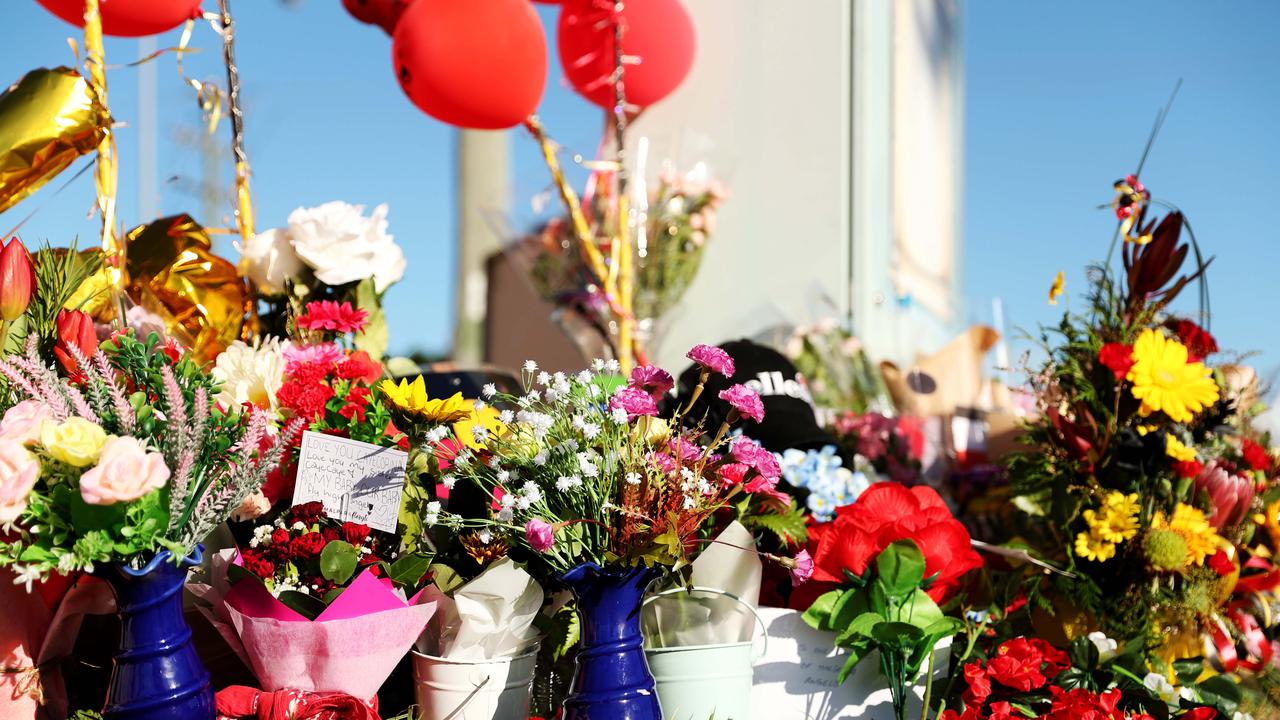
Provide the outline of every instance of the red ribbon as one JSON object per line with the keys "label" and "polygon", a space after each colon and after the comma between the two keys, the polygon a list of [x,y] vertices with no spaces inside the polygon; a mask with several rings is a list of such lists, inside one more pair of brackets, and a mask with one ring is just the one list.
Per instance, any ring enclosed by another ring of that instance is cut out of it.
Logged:
{"label": "red ribbon", "polygon": [[1236,592],[1263,592],[1274,588],[1280,585],[1280,570],[1264,559],[1253,555],[1243,564],[1242,569],[1254,569],[1263,571],[1257,574],[1243,575],[1237,581]]}
{"label": "red ribbon", "polygon": [[243,686],[230,686],[216,693],[216,707],[218,720],[381,720],[376,709],[376,697],[371,704],[349,695],[341,693],[313,693],[292,689],[269,692]]}

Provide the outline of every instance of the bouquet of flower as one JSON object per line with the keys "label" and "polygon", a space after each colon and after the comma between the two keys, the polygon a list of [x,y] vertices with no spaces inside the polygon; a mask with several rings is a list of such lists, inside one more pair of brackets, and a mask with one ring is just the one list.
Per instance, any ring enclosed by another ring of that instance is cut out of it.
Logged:
{"label": "bouquet of flower", "polygon": [[873,410],[862,414],[847,412],[835,417],[832,427],[842,448],[848,453],[863,459],[879,473],[899,483],[908,483],[920,477],[924,440],[918,418],[890,417]]}
{"label": "bouquet of flower", "polygon": [[259,296],[267,302],[267,309],[259,315],[265,334],[286,337],[290,335],[289,318],[299,315],[302,304],[317,300],[346,301],[368,314],[364,326],[355,336],[356,345],[377,360],[385,353],[388,329],[381,308],[381,300],[386,291],[403,277],[406,263],[402,250],[387,231],[387,205],[376,206],[370,216],[364,216],[364,206],[335,201],[312,208],[298,208],[289,214],[287,227],[257,233],[241,247],[240,273],[251,281]]}
{"label": "bouquet of flower", "polygon": [[797,327],[783,345],[783,352],[804,376],[817,406],[823,411],[830,413],[847,412],[861,414],[874,410],[887,411],[893,408],[879,370],[869,359],[860,340],[833,319],[826,318],[811,326]]}
{"label": "bouquet of flower", "polygon": [[[625,385],[616,385],[617,363],[596,360],[591,369],[574,374],[540,372],[531,360],[522,371],[526,393],[510,397],[486,387],[487,401],[509,407],[496,413],[493,424],[471,424],[469,444],[443,445],[453,428],[443,423],[457,419],[440,415],[440,401],[415,395],[410,384],[382,384],[396,422],[418,441],[449,449],[442,485],[450,490],[460,482],[480,489],[491,506],[485,517],[463,517],[433,500],[425,507],[425,525],[447,528],[465,544],[496,545],[522,553],[536,572],[560,574],[586,561],[606,566],[683,566],[707,518],[742,493],[773,494],[781,471],[774,456],[746,437],[726,438],[728,422],[712,435],[697,425],[680,433],[680,415],[670,422],[658,418],[658,400],[674,386],[672,376],[657,367],[643,366],[634,370]],[[764,416],[760,397],[743,386],[733,386],[720,394],[733,408],[730,423],[743,416],[758,421]],[[731,359],[719,349],[699,345],[689,355],[703,367],[702,383],[714,372],[732,375]]]}
{"label": "bouquet of flower", "polygon": [[945,615],[940,607],[955,595],[965,574],[984,565],[982,559],[971,549],[969,534],[934,490],[921,486],[910,488],[886,482],[870,486],[853,504],[838,509],[835,522],[810,528],[813,570],[812,580],[791,598],[794,606],[805,609],[804,620],[816,629],[834,633],[834,645],[847,650],[846,662],[837,677],[840,683],[874,650],[878,652],[881,673],[888,680],[896,716],[902,720],[906,711],[906,689],[932,655],[937,644],[966,627],[964,621]]}
{"label": "bouquet of flower", "polygon": [[[394,427],[380,396],[371,389],[383,375],[383,366],[368,353],[355,347],[369,314],[347,302],[314,301],[305,305],[300,315],[292,321],[295,339],[282,342],[272,338],[249,345],[239,340],[219,356],[211,373],[224,384],[217,398],[220,405],[231,407],[247,405],[277,413],[282,420],[298,419],[305,423],[304,429],[388,447],[405,443]],[[237,518],[247,520],[260,516],[273,505],[291,500],[297,469],[298,448],[295,443],[278,468],[273,469],[263,490],[248,503]]]}
{"label": "bouquet of flower", "polygon": [[142,342],[127,331],[101,344],[73,336],[59,340],[55,352],[71,375],[64,379],[38,355],[36,334],[29,335],[25,353],[0,359],[0,369],[16,402],[0,421],[0,519],[15,530],[10,542],[0,543],[0,565],[12,565],[22,580],[93,570],[98,563],[123,562],[139,567],[163,548],[179,560],[190,555],[198,543],[262,485],[298,428],[291,424],[274,440],[269,433],[271,419],[263,413],[217,408],[211,399],[219,392],[218,383],[187,356],[160,344],[155,334]]}
{"label": "bouquet of flower", "polygon": [[1099,720],[1153,720],[1157,718],[1181,718],[1187,720],[1213,720],[1220,717],[1242,720],[1248,716],[1238,711],[1240,692],[1228,678],[1220,675],[1202,679],[1203,666],[1199,659],[1177,663],[1176,673],[1183,690],[1179,690],[1162,673],[1148,672],[1140,645],[1122,646],[1099,631],[1075,640],[1065,652],[1036,637],[1016,637],[1004,641],[990,649],[985,657],[965,663],[951,686],[959,695],[948,700],[954,707],[940,713],[941,720],[1007,720],[1030,717],[1070,720],[1089,717]]}
{"label": "bouquet of flower", "polygon": [[1006,463],[1017,507],[1029,515],[1028,536],[1042,556],[1065,567],[1067,574],[1030,576],[1028,587],[1033,606],[1128,642],[1144,644],[1159,668],[1179,656],[1178,638],[1198,638],[1202,629],[1217,626],[1216,615],[1238,580],[1241,546],[1254,532],[1253,514],[1262,507],[1260,497],[1274,488],[1274,467],[1233,410],[1239,398],[1206,363],[1219,349],[1209,332],[1189,320],[1170,314],[1170,303],[1206,270],[1197,248],[1193,267],[1181,269],[1193,248],[1180,240],[1185,225],[1181,211],[1148,220],[1149,194],[1132,180],[1118,184],[1117,213],[1126,227],[1120,275],[1104,264],[1092,269],[1093,284],[1084,315],[1066,314],[1060,324],[1042,335],[1049,359],[1033,377],[1041,412],[1026,428],[1027,451],[1013,455]]}

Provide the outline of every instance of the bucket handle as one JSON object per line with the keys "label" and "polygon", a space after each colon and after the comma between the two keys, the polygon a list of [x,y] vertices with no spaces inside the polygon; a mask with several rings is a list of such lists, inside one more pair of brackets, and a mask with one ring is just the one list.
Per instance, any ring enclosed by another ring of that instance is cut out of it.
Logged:
{"label": "bucket handle", "polygon": [[703,586],[693,586],[687,587],[681,586],[651,594],[642,602],[646,605],[660,597],[693,591],[704,592],[723,596],[733,600],[747,609],[754,617],[759,624],[761,631],[762,646],[759,652],[753,653],[752,664],[756,662],[767,653],[769,638],[767,626],[763,618],[759,613],[756,607],[732,593],[721,589]]}

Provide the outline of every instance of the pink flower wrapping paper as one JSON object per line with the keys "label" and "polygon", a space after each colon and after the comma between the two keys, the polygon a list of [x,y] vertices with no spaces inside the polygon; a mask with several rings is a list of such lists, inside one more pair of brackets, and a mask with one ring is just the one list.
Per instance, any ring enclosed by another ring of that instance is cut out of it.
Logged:
{"label": "pink flower wrapping paper", "polygon": [[420,593],[408,600],[366,570],[313,622],[281,604],[260,584],[245,580],[231,587],[227,582],[227,569],[235,560],[235,550],[225,550],[212,558],[208,575],[210,584],[190,583],[188,587],[198,600],[199,609],[253,672],[264,690],[276,691],[288,688],[314,692],[341,692],[363,699],[372,699],[391,672],[421,634],[436,610],[436,603]]}

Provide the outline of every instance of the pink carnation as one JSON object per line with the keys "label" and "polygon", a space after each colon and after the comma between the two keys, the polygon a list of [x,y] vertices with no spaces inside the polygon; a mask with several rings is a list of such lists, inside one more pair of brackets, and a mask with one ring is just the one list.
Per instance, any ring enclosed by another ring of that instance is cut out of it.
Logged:
{"label": "pink carnation", "polygon": [[741,384],[735,384],[719,393],[719,398],[729,403],[741,416],[749,418],[758,423],[764,420],[764,406],[759,394]]}
{"label": "pink carnation", "polygon": [[781,467],[776,457],[770,452],[759,445],[756,441],[743,437],[739,437],[732,442],[731,453],[736,461],[749,466],[757,472],[759,476],[748,483],[747,489],[752,492],[756,492],[774,487],[781,476]]}
{"label": "pink carnation", "polygon": [[554,530],[553,526],[542,520],[534,518],[528,521],[525,527],[526,538],[533,549],[541,554],[547,552],[554,546]]}
{"label": "pink carnation", "polygon": [[717,468],[717,473],[722,483],[726,486],[731,487],[739,485],[743,480],[746,474],[750,469],[749,465],[742,463],[727,463]]}
{"label": "pink carnation", "polygon": [[694,463],[702,455],[703,447],[692,439],[684,436],[678,436],[668,440],[668,447],[672,456],[676,458],[679,463],[688,465]]}
{"label": "pink carnation", "polygon": [[807,550],[801,549],[794,558],[795,565],[790,571],[793,586],[798,586],[803,584],[809,580],[813,573],[814,567],[813,559]]}
{"label": "pink carnation", "polygon": [[283,355],[286,361],[286,373],[293,373],[301,366],[311,364],[321,365],[327,368],[345,360],[345,354],[341,347],[331,342],[298,346],[292,343],[286,343],[283,348]]}
{"label": "pink carnation", "polygon": [[654,366],[646,365],[634,368],[630,376],[629,385],[643,390],[652,396],[655,400],[659,400],[670,390],[674,387],[674,381],[671,375],[664,370]]}
{"label": "pink carnation", "polygon": [[732,377],[735,372],[735,368],[733,360],[727,352],[720,348],[703,344],[695,345],[685,356],[707,371],[719,373],[726,377]]}
{"label": "pink carnation", "polygon": [[626,412],[628,420],[632,420],[640,416],[656,416],[658,411],[655,399],[648,393],[637,387],[628,386],[618,390],[610,400],[609,405],[611,409],[621,409]]}
{"label": "pink carnation", "polygon": [[314,330],[325,330],[340,333],[356,333],[363,329],[368,317],[367,311],[355,308],[348,302],[326,301],[311,302],[305,308],[304,313],[295,320],[300,328]]}

